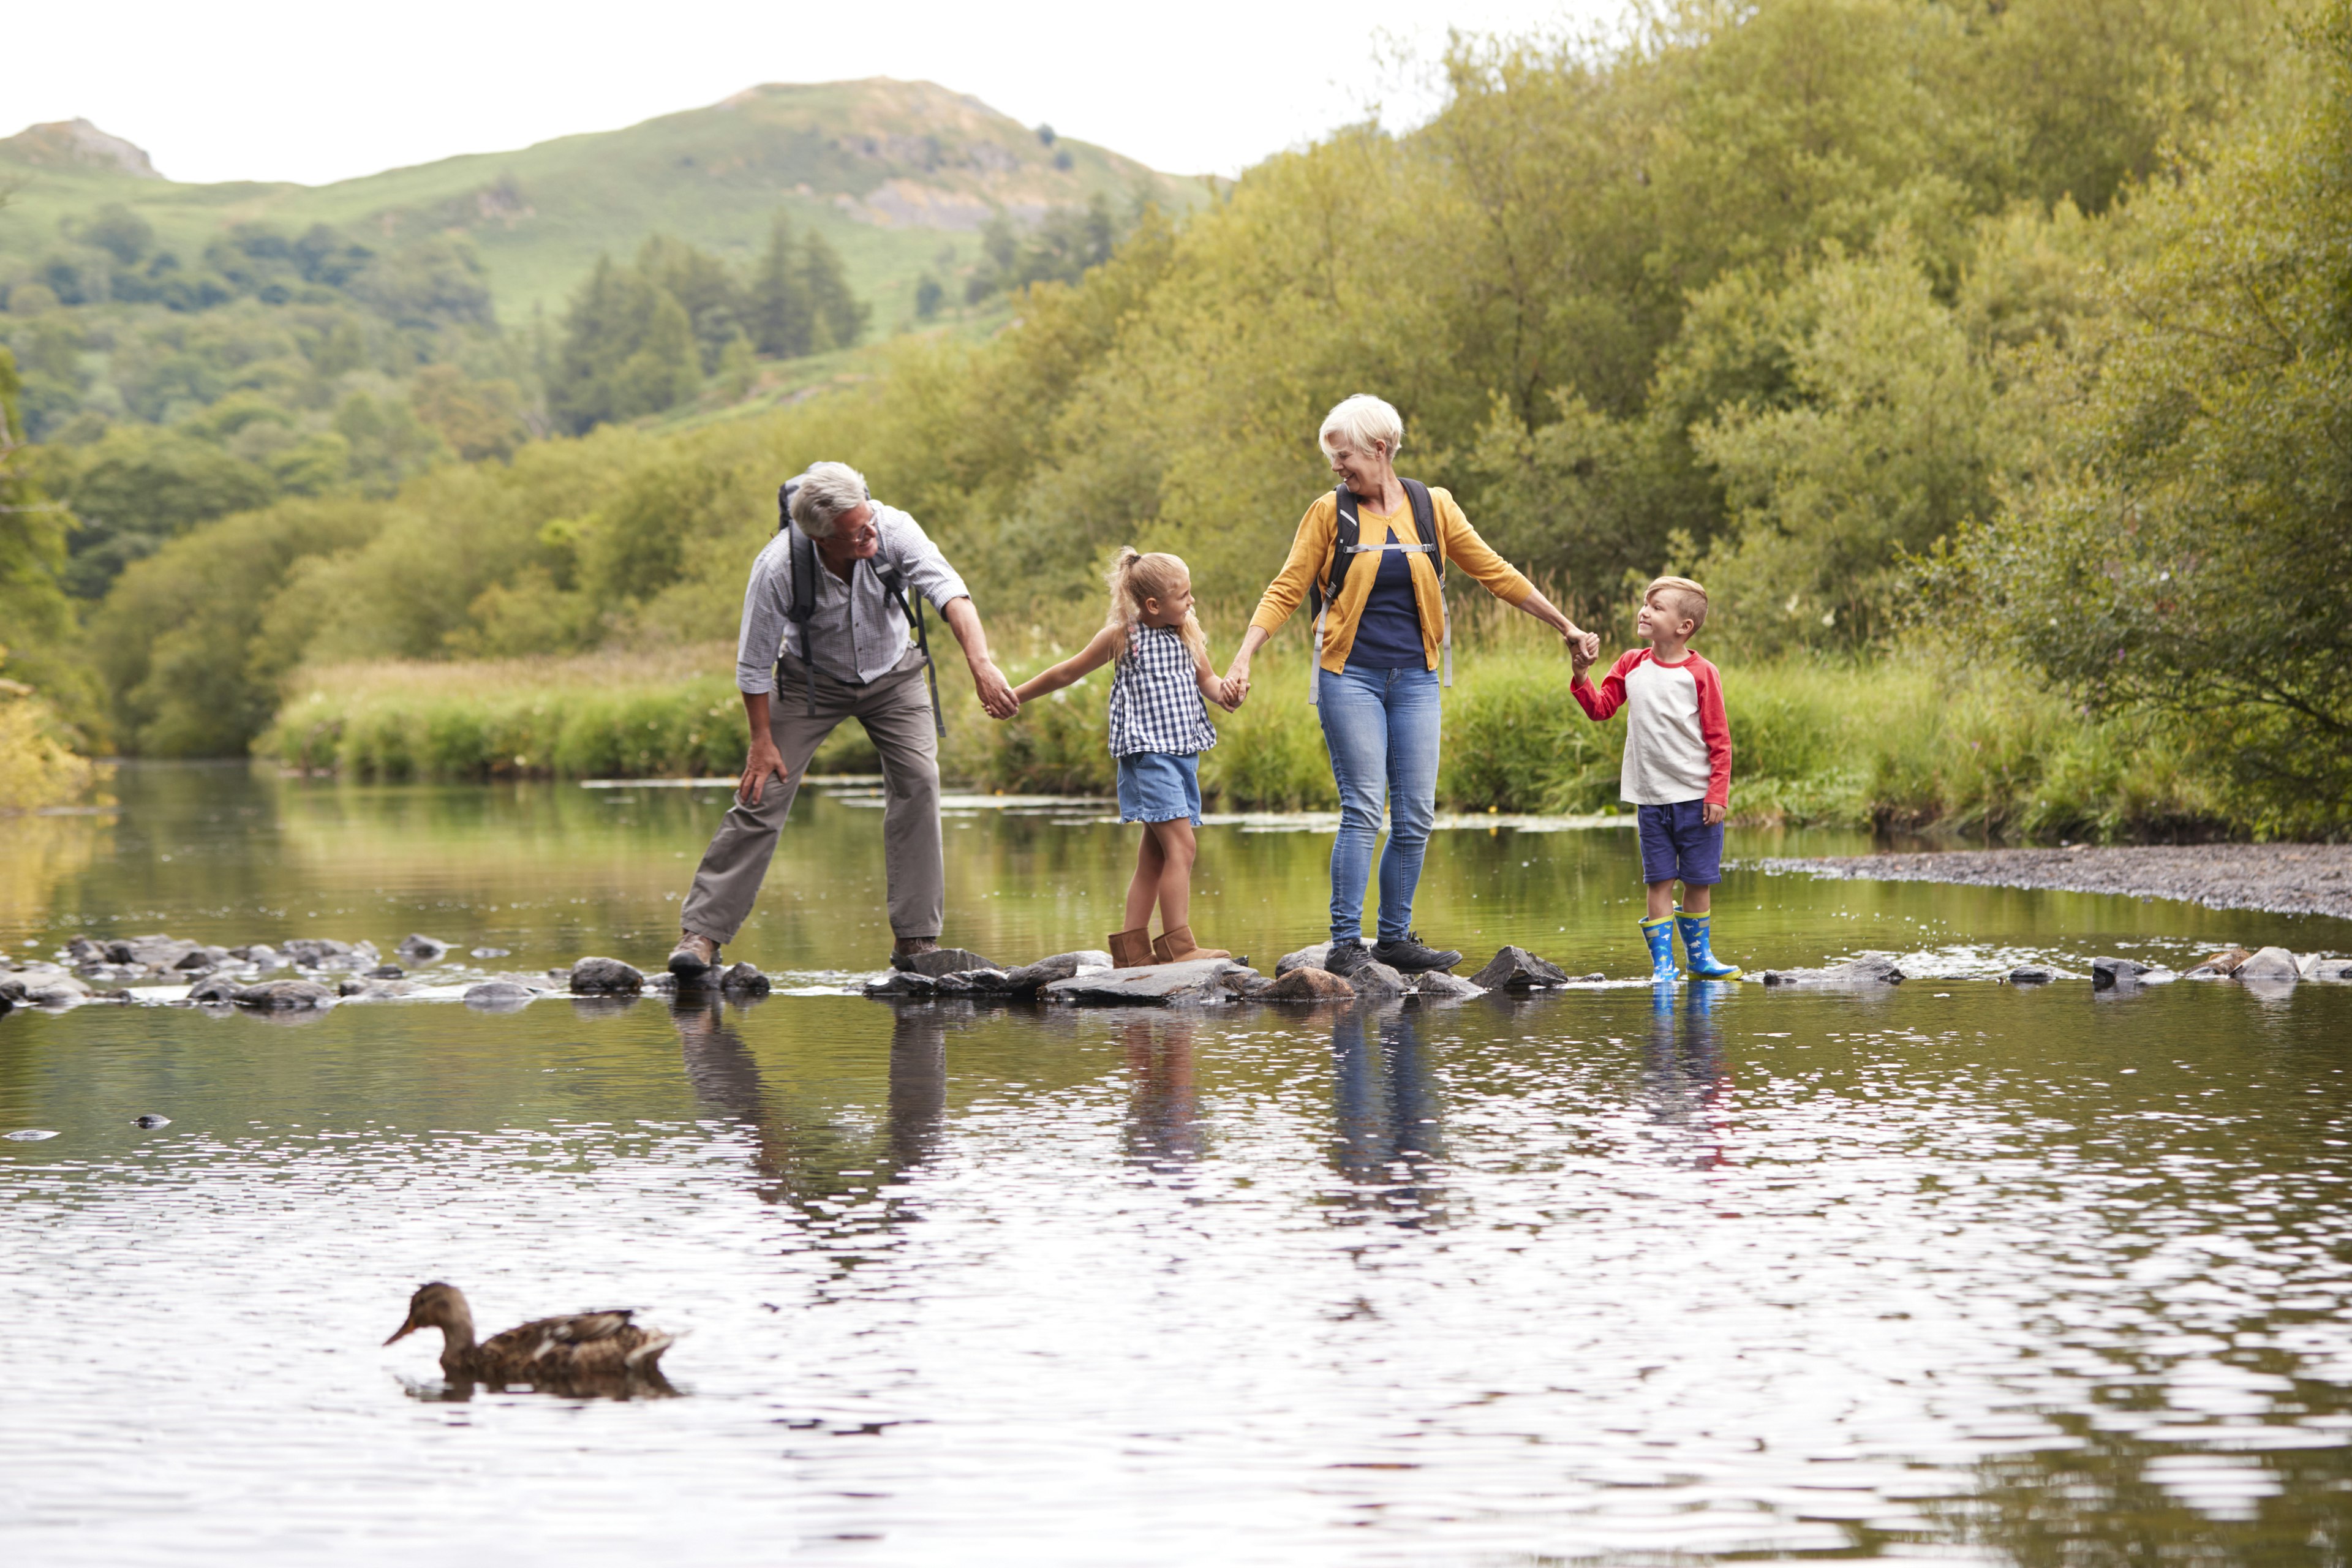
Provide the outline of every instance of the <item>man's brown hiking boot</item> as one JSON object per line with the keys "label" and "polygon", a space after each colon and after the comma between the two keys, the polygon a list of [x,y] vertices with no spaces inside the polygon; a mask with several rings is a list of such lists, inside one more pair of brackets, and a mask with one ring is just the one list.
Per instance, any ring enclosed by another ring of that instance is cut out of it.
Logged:
{"label": "man's brown hiking boot", "polygon": [[709,938],[686,931],[669,956],[667,965],[669,972],[682,980],[698,978],[716,968],[719,963],[719,945]]}

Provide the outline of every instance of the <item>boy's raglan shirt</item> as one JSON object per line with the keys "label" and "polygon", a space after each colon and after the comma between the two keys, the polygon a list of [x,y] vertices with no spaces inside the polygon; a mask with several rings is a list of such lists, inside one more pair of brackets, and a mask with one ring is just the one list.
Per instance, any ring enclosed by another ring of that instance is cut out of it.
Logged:
{"label": "boy's raglan shirt", "polygon": [[1622,707],[1627,709],[1628,731],[1623,754],[1621,794],[1625,802],[1640,805],[1668,805],[1696,800],[1727,808],[1732,752],[1718,670],[1694,652],[1674,665],[1660,663],[1649,648],[1636,648],[1622,654],[1601,683],[1579,683],[1570,689],[1591,718],[1605,721]]}

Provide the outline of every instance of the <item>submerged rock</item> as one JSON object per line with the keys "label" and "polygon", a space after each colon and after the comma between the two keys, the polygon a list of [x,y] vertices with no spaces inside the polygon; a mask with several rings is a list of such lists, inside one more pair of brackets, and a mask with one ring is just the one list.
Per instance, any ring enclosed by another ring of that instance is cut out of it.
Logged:
{"label": "submerged rock", "polygon": [[397,944],[394,951],[397,956],[412,963],[427,964],[437,962],[449,952],[449,944],[444,941],[420,933],[411,933]]}
{"label": "submerged rock", "polygon": [[354,976],[344,979],[337,988],[339,996],[345,999],[374,1000],[394,998],[410,994],[414,987],[412,983],[404,979],[380,979],[363,976]]}
{"label": "submerged rock", "polygon": [[1520,947],[1506,944],[1480,971],[1469,977],[1469,983],[1486,991],[1523,991],[1568,984],[1570,978],[1561,968]]}
{"label": "submerged rock", "polygon": [[2301,979],[2301,967],[2291,951],[2282,947],[2266,946],[2254,952],[2235,969],[2233,978],[2242,981],[2266,980],[2293,982]]}
{"label": "submerged rock", "polygon": [[2338,982],[2352,981],[2352,959],[2332,958],[2320,958],[2314,961],[2306,967],[2304,977],[2315,981]]}
{"label": "submerged rock", "polygon": [[159,1114],[148,1113],[134,1118],[131,1124],[144,1130],[155,1130],[167,1126],[172,1122],[170,1118]]}
{"label": "submerged rock", "polygon": [[1085,1005],[1171,1006],[1213,1005],[1226,1001],[1231,994],[1223,979],[1228,973],[1247,968],[1227,959],[1203,959],[1136,968],[1093,971],[1047,984],[1041,994],[1049,1001]]}
{"label": "submerged rock", "polygon": [[1765,971],[1760,978],[1767,986],[1809,985],[1830,988],[1859,988],[1901,984],[1906,977],[1894,960],[1879,955],[1864,955],[1832,967]]}
{"label": "submerged rock", "polygon": [[590,956],[578,959],[570,971],[568,987],[575,994],[634,994],[642,993],[645,978],[640,971],[619,960],[606,957]]}
{"label": "submerged rock", "polygon": [[268,982],[236,990],[231,998],[238,1006],[272,1011],[291,1011],[331,1006],[336,999],[333,994],[318,982],[298,979],[287,979]]}
{"label": "submerged rock", "polygon": [[1270,1002],[1317,1002],[1352,1001],[1357,993],[1346,979],[1314,965],[1297,965],[1282,973],[1268,985],[1251,994],[1254,1000]]}
{"label": "submerged rock", "polygon": [[507,1012],[519,1010],[537,998],[541,993],[530,986],[505,980],[490,980],[470,986],[464,992],[461,999],[465,1005],[483,1011]]}

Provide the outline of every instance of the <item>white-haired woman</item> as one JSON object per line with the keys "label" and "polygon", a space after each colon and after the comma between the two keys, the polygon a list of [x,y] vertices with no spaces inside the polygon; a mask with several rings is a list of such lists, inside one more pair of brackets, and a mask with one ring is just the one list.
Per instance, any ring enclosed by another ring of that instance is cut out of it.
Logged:
{"label": "white-haired woman", "polygon": [[[1440,749],[1440,654],[1446,629],[1439,578],[1442,563],[1458,566],[1493,594],[1597,654],[1598,638],[1582,631],[1482,540],[1447,491],[1398,478],[1393,460],[1404,437],[1401,416],[1382,399],[1359,394],[1331,409],[1318,437],[1339,485],[1307,508],[1283,569],[1265,591],[1227,675],[1232,700],[1246,695],[1251,658],[1314,591],[1318,601],[1315,694],[1342,807],[1331,860],[1330,971],[1346,975],[1370,958],[1407,973],[1449,968],[1462,960],[1460,952],[1426,947],[1412,929],[1412,904],[1434,812]],[[1386,801],[1391,835],[1381,857],[1377,943],[1368,950],[1362,940],[1362,907]]]}

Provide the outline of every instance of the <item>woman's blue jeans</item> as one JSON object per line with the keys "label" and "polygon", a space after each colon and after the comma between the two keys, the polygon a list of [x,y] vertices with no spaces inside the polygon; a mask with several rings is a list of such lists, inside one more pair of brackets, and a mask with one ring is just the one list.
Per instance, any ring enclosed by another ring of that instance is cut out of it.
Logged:
{"label": "woman's blue jeans", "polygon": [[1386,801],[1391,831],[1381,862],[1378,936],[1384,942],[1408,936],[1413,900],[1433,819],[1441,732],[1440,682],[1436,671],[1417,668],[1390,669],[1349,668],[1339,673],[1319,671],[1318,709],[1340,800],[1341,821],[1331,857],[1331,937],[1334,942],[1361,941],[1362,907]]}

